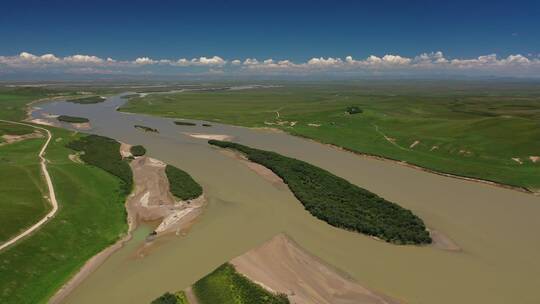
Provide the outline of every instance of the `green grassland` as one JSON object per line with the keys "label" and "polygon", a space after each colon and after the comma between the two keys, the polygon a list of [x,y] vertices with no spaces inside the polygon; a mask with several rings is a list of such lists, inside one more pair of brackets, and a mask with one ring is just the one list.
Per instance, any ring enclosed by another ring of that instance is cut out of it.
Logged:
{"label": "green grassland", "polygon": [[[540,155],[540,83],[474,82],[440,81],[434,82],[383,82],[299,84],[288,84],[282,87],[231,91],[204,91],[149,95],[131,99],[120,111],[143,113],[176,118],[200,119],[250,127],[269,127],[281,129],[292,134],[339,146],[354,151],[403,161],[440,172],[488,180],[533,190],[540,190],[540,161],[534,163],[530,157]],[[361,112],[352,115],[346,112],[351,107],[357,107]]]}
{"label": "green grassland", "polygon": [[25,118],[25,110],[28,103],[32,101],[54,95],[50,90],[39,88],[12,88],[0,87],[0,119],[13,120],[21,120]]}
{"label": "green grassland", "polygon": [[420,244],[431,243],[431,238],[422,220],[416,216],[409,210],[403,208],[351,183],[320,168],[299,160],[283,156],[277,153],[252,148],[235,143],[215,140],[210,140],[209,144],[224,148],[232,149],[242,153],[251,161],[263,165],[282,178],[297,198],[311,214],[333,226],[359,232],[379,238],[388,242],[399,244]]}
{"label": "green grassland", "polygon": [[[35,233],[12,246],[0,252],[0,303],[43,303],[90,258],[109,245],[115,242],[127,229],[126,217],[124,205],[125,195],[125,183],[115,176],[95,166],[72,162],[67,156],[75,152],[65,146],[70,142],[82,140],[82,135],[59,129],[50,128],[54,137],[47,150],[46,157],[50,162],[48,166],[60,206],[59,211],[52,220]],[[14,184],[10,189],[19,186]],[[101,149],[107,148],[102,145]]]}
{"label": "green grassland", "polygon": [[223,304],[286,304],[290,302],[285,295],[276,295],[267,291],[260,286],[254,283],[244,276],[238,273],[231,264],[226,263],[221,266],[208,275],[196,282],[193,286],[193,290],[200,304],[214,304],[218,303]]}
{"label": "green grassland", "polygon": [[[43,195],[47,195],[47,190],[41,176],[38,153],[45,142],[45,138],[34,138],[0,146],[0,187],[0,243],[4,242],[42,218],[48,211],[50,207]],[[0,122],[0,134],[21,135],[34,132],[34,129],[30,127],[5,123]]]}
{"label": "green grassland", "polygon": [[187,200],[194,199],[200,196],[203,192],[202,188],[188,173],[173,166],[167,165],[165,170],[170,187],[170,192],[176,197],[182,200]]}

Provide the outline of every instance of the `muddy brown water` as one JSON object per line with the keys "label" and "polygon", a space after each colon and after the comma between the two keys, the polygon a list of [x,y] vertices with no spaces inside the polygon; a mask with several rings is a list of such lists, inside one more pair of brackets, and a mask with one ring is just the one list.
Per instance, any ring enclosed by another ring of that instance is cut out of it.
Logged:
{"label": "muddy brown water", "polygon": [[[108,136],[132,144],[143,144],[149,155],[186,170],[202,185],[209,200],[208,208],[187,236],[172,236],[159,240],[142,252],[143,237],[136,237],[125,247],[114,254],[96,271],[67,297],[65,303],[148,303],[164,292],[184,289],[219,265],[266,241],[278,233],[285,232],[308,251],[351,276],[364,286],[409,303],[491,303],[540,303],[540,219],[540,197],[503,188],[436,175],[390,162],[363,157],[293,136],[212,123],[212,127],[175,126],[172,119],[122,113],[114,110],[125,101],[116,96],[100,104],[84,105],[62,102],[40,104],[33,115],[40,118],[43,113],[88,117],[94,127],[87,132]],[[240,162],[219,152],[204,140],[191,138],[181,132],[192,132],[233,135],[235,141],[251,146],[274,151],[312,163],[414,211],[430,227],[446,234],[462,248],[462,252],[450,252],[431,247],[397,246],[374,240],[363,235],[334,228],[310,215],[286,187],[273,185]],[[135,123],[159,129],[160,133],[145,133],[134,128]],[[141,235],[148,232],[149,227],[141,227],[136,233]]]}

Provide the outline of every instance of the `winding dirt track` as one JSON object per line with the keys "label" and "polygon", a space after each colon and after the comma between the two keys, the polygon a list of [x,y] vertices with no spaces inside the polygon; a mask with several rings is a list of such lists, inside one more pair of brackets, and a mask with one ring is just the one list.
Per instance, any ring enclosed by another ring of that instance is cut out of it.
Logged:
{"label": "winding dirt track", "polygon": [[45,157],[43,156],[52,138],[50,131],[44,128],[35,126],[30,124],[23,123],[5,120],[0,120],[0,122],[22,125],[27,126],[44,131],[46,132],[48,136],[47,140],[41,149],[38,155],[41,161],[40,160],[41,169],[46,181],[49,192],[49,196],[50,202],[52,206],[52,210],[48,213],[40,220],[36,223],[19,234],[12,238],[6,242],[0,245],[0,251],[12,245],[21,239],[30,234],[38,229],[51,219],[54,215],[55,216],[58,210],[58,203],[55,194],[53,185],[46,165],[47,161]]}

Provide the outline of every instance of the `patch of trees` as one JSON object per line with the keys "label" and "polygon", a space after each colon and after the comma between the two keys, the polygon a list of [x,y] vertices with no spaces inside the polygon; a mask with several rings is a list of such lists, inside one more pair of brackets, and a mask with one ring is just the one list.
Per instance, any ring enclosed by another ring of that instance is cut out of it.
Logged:
{"label": "patch of trees", "polygon": [[130,151],[132,155],[138,157],[138,156],[142,156],[146,154],[146,149],[141,145],[135,145],[130,148]]}
{"label": "patch of trees", "polygon": [[146,132],[150,132],[159,133],[159,131],[157,129],[141,125],[134,125],[135,128],[142,130]]}
{"label": "patch of trees", "polygon": [[71,116],[65,115],[61,115],[57,117],[57,120],[64,122],[73,123],[85,123],[89,122],[89,119],[81,117]]}
{"label": "patch of trees", "polygon": [[424,244],[431,243],[431,238],[422,220],[416,216],[410,211],[384,199],[369,191],[350,183],[346,180],[320,168],[299,160],[283,156],[274,152],[259,150],[235,143],[215,140],[210,140],[209,144],[238,151],[246,155],[249,160],[267,167],[284,180],[297,198],[311,214],[333,226],[363,233],[396,244]]}
{"label": "patch of trees", "polygon": [[196,198],[200,196],[203,192],[202,188],[188,173],[173,166],[167,165],[165,170],[169,183],[170,187],[170,191],[173,195],[182,200],[188,200]]}
{"label": "patch of trees", "polygon": [[151,304],[176,304],[178,303],[177,298],[174,294],[167,292],[158,298],[152,301]]}
{"label": "patch of trees", "polygon": [[113,139],[96,135],[89,135],[68,143],[67,147],[73,150],[81,152],[80,157],[84,162],[102,169],[109,173],[118,177],[122,181],[121,186],[122,193],[126,195],[131,192],[133,181],[132,172],[127,162],[123,160],[119,151],[120,147],[120,143]]}
{"label": "patch of trees", "polygon": [[193,286],[193,290],[200,304],[232,304],[236,303],[271,304],[288,304],[290,303],[286,295],[282,294],[274,294],[266,290],[259,285],[253,282],[243,275],[237,272],[232,264],[225,263],[208,275],[196,282]]}
{"label": "patch of trees", "polygon": [[180,121],[174,121],[174,124],[178,125],[189,126],[196,126],[197,124],[192,122]]}
{"label": "patch of trees", "polygon": [[207,123],[203,123],[202,126],[205,127],[211,127],[212,125]]}
{"label": "patch of trees", "polygon": [[364,111],[357,106],[350,106],[346,108],[346,111],[347,113],[353,115],[351,114],[356,114],[361,113]]}
{"label": "patch of trees", "polygon": [[76,103],[81,104],[94,104],[103,102],[107,99],[106,98],[99,96],[88,96],[90,97],[86,97],[73,99],[65,100],[68,102]]}

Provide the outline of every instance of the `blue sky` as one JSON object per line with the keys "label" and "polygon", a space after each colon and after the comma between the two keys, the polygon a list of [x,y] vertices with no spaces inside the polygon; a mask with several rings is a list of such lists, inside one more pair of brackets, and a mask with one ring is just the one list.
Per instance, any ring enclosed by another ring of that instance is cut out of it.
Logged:
{"label": "blue sky", "polygon": [[388,54],[411,58],[421,54],[442,51],[447,59],[471,59],[496,53],[500,59],[519,54],[530,59],[538,58],[540,51],[540,1],[444,1],[317,1],[120,1],[8,1],[3,1],[0,17],[0,56],[9,57],[25,52],[37,55],[52,54],[60,58],[80,54],[127,61],[142,57],[165,59],[193,58],[218,56],[230,62],[235,59],[244,60],[248,58],[284,60],[301,63],[314,58],[366,58],[371,55],[382,57]]}

